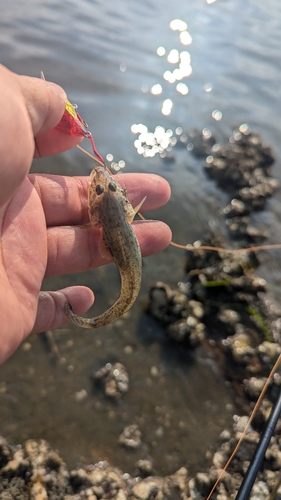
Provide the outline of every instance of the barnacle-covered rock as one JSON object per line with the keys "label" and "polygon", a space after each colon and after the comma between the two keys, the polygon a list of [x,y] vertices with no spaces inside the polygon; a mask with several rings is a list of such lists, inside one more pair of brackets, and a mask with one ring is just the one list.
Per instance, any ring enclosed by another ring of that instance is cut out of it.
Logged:
{"label": "barnacle-covered rock", "polygon": [[249,358],[254,355],[255,351],[251,345],[251,341],[250,336],[246,333],[242,331],[232,336],[230,344],[229,342],[232,355],[235,361],[240,364],[240,363],[245,364],[249,362]]}
{"label": "barnacle-covered rock", "polygon": [[266,378],[264,377],[249,377],[251,378],[245,380],[244,382],[245,386],[245,389],[247,393],[252,398],[256,400],[260,394],[266,382]]}
{"label": "barnacle-covered rock", "polygon": [[151,459],[140,459],[136,464],[137,470],[137,474],[135,475],[139,475],[142,477],[144,477],[151,476],[153,471],[153,464]]}
{"label": "barnacle-covered rock", "polygon": [[130,449],[136,449],[140,447],[141,445],[141,432],[139,429],[138,425],[134,424],[132,424],[125,427],[122,433],[119,437],[119,443],[126,447]]}
{"label": "barnacle-covered rock", "polygon": [[205,339],[205,325],[201,322],[204,315],[204,309],[201,302],[193,300],[188,300],[187,295],[178,290],[172,290],[168,285],[158,281],[150,290],[149,295],[149,301],[147,311],[162,323],[167,326],[166,331],[169,337],[178,342],[186,342],[193,348]]}
{"label": "barnacle-covered rock", "polygon": [[281,345],[277,343],[273,342],[263,341],[258,347],[258,351],[262,361],[268,365],[272,365],[277,359],[278,357],[281,353]]}
{"label": "barnacle-covered rock", "polygon": [[227,218],[228,230],[233,238],[238,238],[243,241],[253,241],[258,242],[266,238],[266,233],[251,226],[249,216],[253,210],[264,210],[267,200],[279,187],[279,181],[270,177],[270,168],[274,160],[271,148],[265,145],[260,135],[250,131],[248,126],[244,124],[237,129],[233,131],[233,135],[229,139],[228,144],[222,145],[214,144],[206,159],[205,170],[211,178],[215,180],[220,187],[225,191],[229,192],[232,198],[230,204],[225,207],[224,212]]}
{"label": "barnacle-covered rock", "polygon": [[205,338],[205,325],[197,320],[194,316],[188,316],[188,318],[179,321],[167,327],[167,334],[174,340],[179,341],[177,342],[187,341],[191,347],[195,347],[201,343]]}
{"label": "barnacle-covered rock", "polygon": [[188,301],[188,299],[186,295],[178,290],[174,290],[168,285],[164,283],[159,281],[154,285],[150,287],[149,294],[149,301],[146,310],[149,313],[164,324],[168,324],[173,322],[182,317],[183,311],[185,312]]}
{"label": "barnacle-covered rock", "polygon": [[126,369],[123,364],[119,363],[108,363],[102,368],[93,374],[93,378],[94,382],[102,385],[104,389],[105,395],[116,400],[121,398],[123,394],[127,392],[129,388],[129,377]]}

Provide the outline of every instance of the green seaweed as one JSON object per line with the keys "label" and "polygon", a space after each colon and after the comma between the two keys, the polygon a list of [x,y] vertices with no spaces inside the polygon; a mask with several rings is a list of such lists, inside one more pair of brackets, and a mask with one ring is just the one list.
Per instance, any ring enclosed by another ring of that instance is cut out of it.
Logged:
{"label": "green seaweed", "polygon": [[272,339],[267,325],[264,319],[260,313],[256,310],[250,306],[249,305],[246,309],[248,313],[254,316],[257,320],[263,332],[265,340],[269,342],[272,342]]}
{"label": "green seaweed", "polygon": [[[197,292],[197,297],[201,302],[220,309],[222,305],[224,307],[222,308],[229,307],[239,311],[243,310],[247,312],[256,318],[262,330],[265,340],[272,343],[272,337],[269,330],[265,320],[262,316],[257,310],[250,306],[245,306],[241,304],[237,303],[222,303],[221,301],[217,301],[209,299],[207,299]],[[200,284],[206,287],[225,286],[229,285],[229,280],[218,280],[216,281],[209,281]]]}

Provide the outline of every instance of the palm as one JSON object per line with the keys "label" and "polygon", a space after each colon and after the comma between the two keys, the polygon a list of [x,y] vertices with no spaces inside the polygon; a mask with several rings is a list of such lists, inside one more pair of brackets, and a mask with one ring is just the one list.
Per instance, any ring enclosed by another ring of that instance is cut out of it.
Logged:
{"label": "palm", "polygon": [[[57,292],[39,292],[44,277],[82,271],[107,263],[99,253],[99,232],[89,226],[83,227],[88,221],[88,203],[87,199],[88,177],[69,177],[46,175],[30,175],[24,181],[14,195],[9,204],[1,209],[0,215],[2,234],[2,251],[0,255],[0,268],[2,300],[0,302],[0,317],[4,326],[1,333],[7,340],[5,353],[3,345],[0,349],[0,357],[6,358],[31,331],[37,332],[58,327],[66,321],[63,312],[66,299],[71,303],[78,314],[84,314],[93,302],[93,293],[85,287],[70,287]],[[142,174],[122,174],[122,183],[133,197],[135,206],[146,195],[145,209],[152,209],[164,203],[170,195],[167,183],[157,176]],[[170,239],[170,232],[166,225],[157,221],[137,221],[134,227],[141,246],[143,255],[149,255],[166,247]]]}
{"label": "palm", "polygon": [[4,293],[6,298],[1,304],[6,304],[2,312],[1,317],[5,316],[9,330],[16,333],[19,341],[23,338],[32,330],[36,316],[39,290],[45,273],[47,258],[47,236],[44,212],[39,196],[30,181],[26,179],[13,197],[7,208],[2,207],[1,220],[2,248],[0,265],[1,269],[2,283],[5,282]]}

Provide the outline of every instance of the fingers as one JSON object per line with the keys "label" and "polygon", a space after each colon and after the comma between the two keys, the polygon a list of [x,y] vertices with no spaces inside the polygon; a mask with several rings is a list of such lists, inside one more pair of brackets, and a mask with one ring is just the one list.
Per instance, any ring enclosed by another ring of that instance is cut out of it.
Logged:
{"label": "fingers", "polygon": [[[99,242],[100,232],[90,226],[78,227],[88,222],[88,177],[69,177],[46,175],[30,175],[29,178],[41,198],[48,228],[48,261],[46,271],[46,276],[52,276],[70,273],[79,272],[108,263],[99,255]],[[168,183],[162,178],[156,175],[148,174],[123,174],[118,176],[118,180],[128,191],[128,196],[136,206],[143,197],[147,196],[144,206],[144,210],[154,209],[166,203],[170,196],[170,188]],[[133,226],[140,244],[143,256],[151,255],[164,249],[169,243],[171,239],[171,231],[164,223],[157,221],[135,221]]]}
{"label": "fingers", "polygon": [[32,333],[39,333],[43,331],[57,328],[67,321],[64,315],[64,306],[67,299],[70,302],[77,314],[82,315],[90,308],[94,300],[94,294],[90,289],[80,286],[76,286],[74,287],[70,287],[54,292],[40,292],[38,304],[37,317],[33,328]]}
{"label": "fingers", "polygon": [[[98,232],[89,227],[85,229],[76,227],[69,228],[62,228],[69,233],[64,235],[64,243],[68,238],[72,243],[71,245],[67,244],[61,245],[60,239],[62,235],[57,236],[59,239],[56,243],[56,238],[54,232],[59,230],[56,228],[52,228],[48,231],[52,233],[53,247],[49,253],[55,253],[57,257],[48,261],[47,275],[49,276],[71,272],[78,272],[107,263],[99,254],[98,245]],[[65,288],[56,292],[40,292],[36,320],[33,328],[32,333],[37,333],[47,330],[57,328],[66,322],[64,314],[64,309],[65,301],[68,300],[77,314],[82,316],[91,306],[94,299],[94,295],[92,291],[86,287],[79,286]],[[137,221],[134,225],[134,229],[139,240],[143,255],[148,255],[161,250],[167,246],[171,238],[171,233],[169,228],[165,224],[158,221]]]}
{"label": "fingers", "polygon": [[[74,225],[87,223],[89,221],[88,214],[88,177],[67,177],[55,175],[49,175],[31,174],[29,178],[40,196],[45,214],[47,226]],[[118,181],[128,192],[128,197],[134,207],[146,196],[146,200],[142,208],[143,211],[157,208],[167,203],[170,197],[170,187],[166,180],[159,176],[152,174],[127,174],[115,175]]]}
{"label": "fingers", "polygon": [[[102,258],[99,251],[99,245],[100,231],[95,229],[90,226],[82,227],[69,226],[60,228],[56,227],[48,229],[48,259],[46,271],[46,277],[71,273],[80,272],[109,263],[109,261]],[[143,256],[151,255],[160,251],[167,247],[171,240],[171,230],[165,223],[158,221],[135,221],[132,226],[135,232],[140,245],[141,251]]]}

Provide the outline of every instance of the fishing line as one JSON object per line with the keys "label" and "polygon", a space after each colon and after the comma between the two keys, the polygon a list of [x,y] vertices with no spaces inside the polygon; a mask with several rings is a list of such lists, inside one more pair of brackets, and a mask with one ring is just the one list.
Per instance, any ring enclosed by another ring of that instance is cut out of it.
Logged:
{"label": "fishing line", "polygon": [[206,500],[210,500],[212,495],[223,476],[235,455],[236,455],[237,451],[241,444],[247,432],[256,413],[265,395],[267,389],[275,373],[281,362],[281,354],[280,354],[272,369],[260,394],[255,405],[253,410],[245,427],[233,451],[230,456],[225,465],[219,474]]}
{"label": "fishing line", "polygon": [[[218,247],[206,245],[198,246],[194,247],[194,246],[190,244],[184,245],[179,244],[171,240],[170,245],[180,249],[193,251],[200,250],[207,250],[226,253],[231,254],[235,254],[244,253],[263,250],[280,249],[281,248],[281,244],[271,244],[267,245],[255,246],[247,248],[235,249],[227,249],[222,247]],[[109,173],[112,174],[109,168],[96,157],[79,145],[75,146],[84,153],[96,161],[101,165],[106,168]],[[139,212],[137,213],[142,220],[146,220],[144,216]]]}
{"label": "fishing line", "polygon": [[[75,146],[79,149],[84,153],[96,161],[102,166],[105,167],[104,161],[103,163],[99,158],[94,156],[85,149],[79,145],[77,145]],[[109,172],[111,173],[107,167],[106,167]]]}

